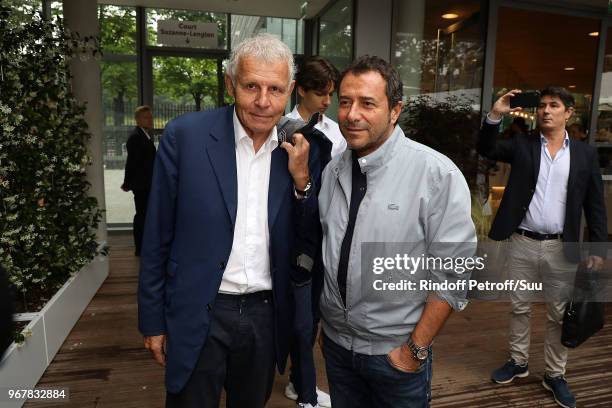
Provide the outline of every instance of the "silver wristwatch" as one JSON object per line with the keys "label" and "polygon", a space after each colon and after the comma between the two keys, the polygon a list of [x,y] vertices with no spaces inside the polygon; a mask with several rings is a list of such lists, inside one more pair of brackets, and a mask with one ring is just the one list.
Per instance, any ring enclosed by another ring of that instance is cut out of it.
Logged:
{"label": "silver wristwatch", "polygon": [[307,198],[309,195],[312,189],[312,179],[309,178],[307,184],[303,190],[300,190],[295,187],[294,188],[296,193],[300,195],[304,198]]}
{"label": "silver wristwatch", "polygon": [[429,347],[425,346],[419,346],[414,343],[412,339],[412,337],[410,337],[407,342],[407,344],[415,359],[421,362],[426,361],[429,355]]}

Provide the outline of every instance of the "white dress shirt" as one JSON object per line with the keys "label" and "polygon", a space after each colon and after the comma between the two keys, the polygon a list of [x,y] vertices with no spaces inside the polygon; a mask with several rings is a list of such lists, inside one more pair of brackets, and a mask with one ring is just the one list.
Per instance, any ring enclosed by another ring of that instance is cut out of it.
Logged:
{"label": "white dress shirt", "polygon": [[539,172],[535,191],[524,219],[518,228],[520,228],[544,234],[558,234],[563,232],[565,217],[567,190],[570,166],[570,157],[569,138],[566,130],[563,147],[558,151],[553,159],[548,150],[548,141],[541,133],[541,155]]}
{"label": "white dress shirt", "polygon": [[[325,134],[332,143],[332,147],[331,154],[332,158],[343,153],[347,147],[347,143],[339,128],[338,124],[333,120],[323,114],[321,114],[322,119],[315,126],[315,128]],[[302,118],[298,110],[298,105],[296,105],[292,111],[285,116],[291,119],[300,119],[306,122],[310,119],[308,118]]]}
{"label": "white dress shirt", "polygon": [[[565,217],[567,193],[567,188],[570,166],[570,158],[569,137],[566,130],[563,146],[556,154],[553,160],[548,149],[548,141],[540,132],[541,148],[540,166],[535,191],[530,203],[525,217],[519,226],[519,228],[543,234],[559,234],[563,232]],[[499,124],[502,120],[493,120],[487,114],[486,121],[490,124]]]}
{"label": "white dress shirt", "polygon": [[149,140],[152,140],[151,137],[145,129],[141,127],[139,127]]}
{"label": "white dress shirt", "polygon": [[272,151],[278,147],[277,130],[275,126],[266,141],[259,150],[255,152],[252,139],[248,136],[234,110],[233,123],[235,137],[238,190],[238,201],[232,248],[228,262],[222,278],[219,293],[241,294],[273,289],[270,271],[268,215],[268,194]]}

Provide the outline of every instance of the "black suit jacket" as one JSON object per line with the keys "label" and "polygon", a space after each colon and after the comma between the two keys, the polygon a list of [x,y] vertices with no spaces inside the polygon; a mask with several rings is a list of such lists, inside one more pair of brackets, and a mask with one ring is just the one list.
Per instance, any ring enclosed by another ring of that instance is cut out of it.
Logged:
{"label": "black suit jacket", "polygon": [[128,155],[126,163],[124,181],[123,186],[129,190],[150,190],[156,151],[154,144],[139,127],[135,127],[129,136],[126,147]]}
{"label": "black suit jacket", "polygon": [[[499,125],[492,125],[485,122],[481,130],[477,144],[477,151],[486,158],[511,164],[511,170],[505,191],[489,235],[493,240],[505,240],[517,229],[524,218],[534,194],[539,173],[541,153],[541,141],[539,135],[531,135],[519,134],[507,140],[498,140]],[[585,143],[570,139],[570,168],[568,182],[563,238],[564,242],[579,242],[581,217],[583,209],[587,222],[590,242],[606,242],[608,237],[606,213],[603,194],[603,185],[596,148]]]}

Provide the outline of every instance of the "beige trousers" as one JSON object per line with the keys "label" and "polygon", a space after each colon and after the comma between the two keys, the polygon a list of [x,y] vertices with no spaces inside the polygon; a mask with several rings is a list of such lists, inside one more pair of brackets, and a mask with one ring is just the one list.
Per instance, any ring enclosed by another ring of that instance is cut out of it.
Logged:
{"label": "beige trousers", "polygon": [[[510,240],[510,247],[507,262],[509,280],[524,279],[530,282],[542,282],[543,298],[541,291],[536,297],[546,302],[546,330],[544,351],[545,355],[545,370],[548,375],[553,376],[564,375],[567,359],[567,348],[561,344],[561,333],[563,316],[566,305],[571,295],[577,264],[567,261],[563,252],[563,244],[561,240],[551,240],[539,241],[514,233]],[[529,359],[531,303],[534,299],[534,292],[518,292],[510,293],[512,307],[510,323],[510,332],[509,341],[511,358],[521,365],[527,363]]]}

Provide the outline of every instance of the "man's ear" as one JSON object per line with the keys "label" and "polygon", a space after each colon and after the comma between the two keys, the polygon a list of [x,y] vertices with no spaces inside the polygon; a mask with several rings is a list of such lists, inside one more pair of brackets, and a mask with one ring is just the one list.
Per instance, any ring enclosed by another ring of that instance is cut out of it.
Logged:
{"label": "man's ear", "polygon": [[[289,87],[288,93],[290,94],[292,93],[295,86],[296,81],[294,80],[292,80]],[[298,88],[299,90],[299,87]]]}
{"label": "man's ear", "polygon": [[297,86],[297,92],[300,97],[300,98],[304,98],[305,92],[305,91],[302,86]]}
{"label": "man's ear", "polygon": [[231,78],[228,74],[225,74],[225,83],[226,89],[229,95],[235,98],[235,90],[234,85]]}
{"label": "man's ear", "polygon": [[399,102],[395,104],[393,108],[391,110],[391,115],[390,113],[391,119],[391,123],[395,124],[398,120],[402,110],[403,105],[403,101],[399,101]]}

